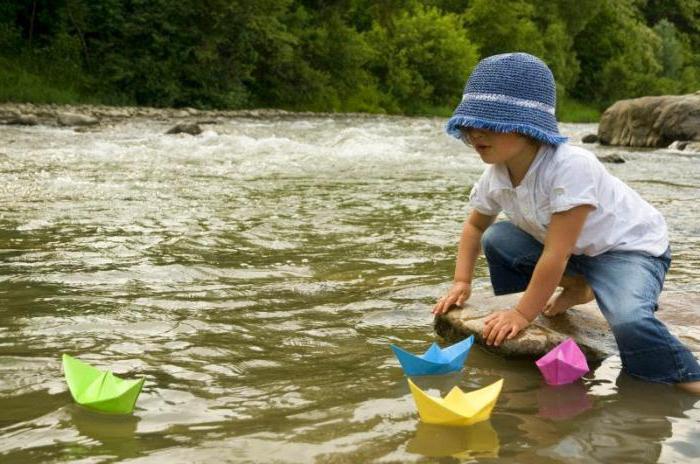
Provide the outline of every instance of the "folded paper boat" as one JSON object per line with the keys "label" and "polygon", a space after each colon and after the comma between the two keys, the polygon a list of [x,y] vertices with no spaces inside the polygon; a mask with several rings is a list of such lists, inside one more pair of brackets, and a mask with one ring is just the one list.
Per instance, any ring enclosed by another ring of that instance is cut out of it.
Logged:
{"label": "folded paper boat", "polygon": [[465,393],[456,386],[443,398],[430,396],[408,379],[409,386],[418,410],[421,419],[424,423],[457,426],[465,426],[489,419],[493,409],[502,389],[503,379],[481,389]]}
{"label": "folded paper boat", "polygon": [[573,339],[568,338],[535,362],[537,366],[543,375],[546,383],[550,385],[561,385],[571,383],[580,378],[589,371],[585,356]]}
{"label": "folded paper boat", "polygon": [[402,349],[392,343],[391,348],[398,359],[404,371],[407,376],[435,375],[448,373],[461,370],[472,346],[474,341],[473,335],[468,338],[446,348],[442,349],[434,342],[423,355],[415,355]]}
{"label": "folded paper boat", "polygon": [[131,380],[120,379],[108,371],[102,371],[90,365],[80,361],[64,353],[62,358],[64,373],[71,395],[77,403],[90,409],[106,413],[123,414],[130,414],[133,410],[144,383],[145,379]]}

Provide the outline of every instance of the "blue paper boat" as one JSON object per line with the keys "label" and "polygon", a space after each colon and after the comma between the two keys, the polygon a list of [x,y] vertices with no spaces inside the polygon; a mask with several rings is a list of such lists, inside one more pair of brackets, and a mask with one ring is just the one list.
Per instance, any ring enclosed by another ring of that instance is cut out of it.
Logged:
{"label": "blue paper boat", "polygon": [[391,348],[394,352],[407,376],[438,375],[461,370],[472,346],[474,341],[473,335],[466,339],[449,347],[442,349],[435,343],[422,355],[415,355],[404,350],[392,344]]}

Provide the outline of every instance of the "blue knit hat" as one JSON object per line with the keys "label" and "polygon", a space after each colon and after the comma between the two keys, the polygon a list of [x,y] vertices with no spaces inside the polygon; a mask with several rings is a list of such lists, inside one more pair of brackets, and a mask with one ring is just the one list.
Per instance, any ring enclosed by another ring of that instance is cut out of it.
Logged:
{"label": "blue knit hat", "polygon": [[470,76],[465,87],[462,100],[447,123],[446,128],[447,133],[457,138],[461,138],[460,127],[483,129],[499,132],[516,132],[550,145],[557,145],[566,142],[567,138],[559,133],[555,116],[556,94],[555,82],[552,73],[545,63],[536,57],[526,53],[508,53],[488,57],[480,61]]}

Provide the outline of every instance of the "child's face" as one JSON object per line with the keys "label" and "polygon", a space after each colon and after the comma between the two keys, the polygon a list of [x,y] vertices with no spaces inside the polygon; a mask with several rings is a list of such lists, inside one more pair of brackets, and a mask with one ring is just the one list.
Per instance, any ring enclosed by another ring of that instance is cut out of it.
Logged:
{"label": "child's face", "polygon": [[488,164],[494,164],[507,163],[521,156],[526,156],[532,153],[533,148],[537,146],[536,142],[529,138],[517,133],[501,133],[483,129],[465,128],[460,128],[463,139],[471,144],[480,156],[483,161]]}

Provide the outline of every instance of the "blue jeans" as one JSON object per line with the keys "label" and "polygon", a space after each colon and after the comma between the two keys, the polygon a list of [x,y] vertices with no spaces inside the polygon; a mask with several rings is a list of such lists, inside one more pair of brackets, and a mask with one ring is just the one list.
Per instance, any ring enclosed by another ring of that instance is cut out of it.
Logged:
{"label": "blue jeans", "polygon": [[[571,276],[582,276],[593,290],[596,300],[614,335],[619,349],[623,367],[628,374],[647,381],[663,383],[674,383],[700,380],[700,366],[693,355],[654,315],[657,308],[657,300],[671,261],[670,249],[657,258],[642,252],[610,251],[594,257],[583,255],[571,255],[564,273]],[[496,295],[520,292],[526,289],[543,248],[542,244],[531,236],[508,221],[501,221],[490,226],[482,237],[482,246],[488,263],[492,285]]]}

